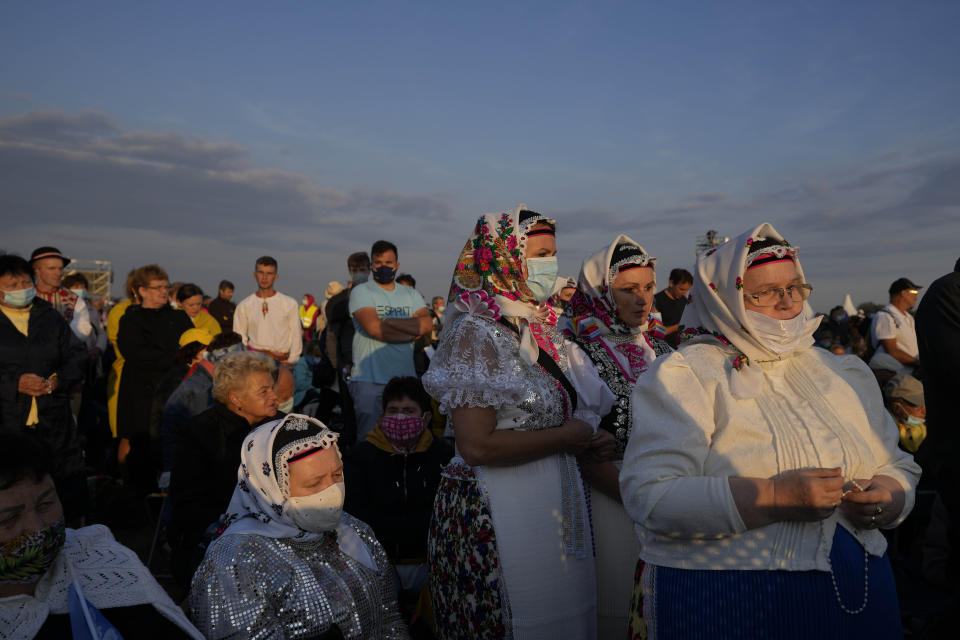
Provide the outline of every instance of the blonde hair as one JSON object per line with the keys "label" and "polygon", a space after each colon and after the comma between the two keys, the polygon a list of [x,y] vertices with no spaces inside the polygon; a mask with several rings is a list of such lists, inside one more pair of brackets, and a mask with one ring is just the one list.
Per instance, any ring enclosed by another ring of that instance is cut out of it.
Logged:
{"label": "blonde hair", "polygon": [[227,356],[217,363],[214,370],[212,394],[214,399],[224,404],[229,402],[228,393],[241,391],[246,382],[247,376],[252,373],[264,372],[275,376],[277,366],[274,360],[263,354],[255,352],[244,351]]}

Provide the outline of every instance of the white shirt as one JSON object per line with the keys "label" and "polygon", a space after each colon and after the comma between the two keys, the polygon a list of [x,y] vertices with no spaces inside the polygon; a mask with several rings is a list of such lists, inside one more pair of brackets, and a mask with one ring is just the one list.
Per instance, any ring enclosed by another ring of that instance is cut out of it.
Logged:
{"label": "white shirt", "polygon": [[244,345],[259,350],[266,350],[282,353],[289,353],[288,362],[296,362],[300,357],[302,346],[298,304],[294,299],[277,291],[272,297],[260,298],[254,292],[237,305],[233,321],[233,330],[241,336]]}
{"label": "white shirt", "polygon": [[708,344],[695,344],[658,359],[638,381],[633,398],[634,423],[619,479],[623,503],[633,520],[641,545],[641,556],[647,563],[687,569],[829,570],[828,558],[836,525],[849,530],[871,555],[881,556],[887,544],[878,529],[860,530],[837,509],[827,520],[813,522],[782,521],[747,531],[729,489],[729,476],[769,478],[789,470],[818,467],[841,467],[844,480],[884,474],[897,480],[906,492],[904,510],[888,527],[896,526],[911,511],[920,470],[910,454],[898,448],[899,430],[886,410],[873,373],[855,356],[836,356],[818,348],[805,348],[782,360],[762,364],[761,388],[754,399],[737,399],[728,388],[733,359],[728,350]]}
{"label": "white shirt", "polygon": [[872,337],[872,341],[877,353],[885,352],[880,341],[886,339],[895,339],[898,348],[915,358],[919,355],[914,319],[912,315],[903,313],[892,304],[888,304],[874,315]]}

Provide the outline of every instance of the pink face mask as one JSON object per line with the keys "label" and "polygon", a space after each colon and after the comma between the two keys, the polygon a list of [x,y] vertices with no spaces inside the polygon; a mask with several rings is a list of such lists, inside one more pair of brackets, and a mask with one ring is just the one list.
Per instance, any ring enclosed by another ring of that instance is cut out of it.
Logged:
{"label": "pink face mask", "polygon": [[411,416],[397,414],[382,417],[381,428],[388,439],[397,450],[404,453],[412,452],[425,428],[422,416]]}

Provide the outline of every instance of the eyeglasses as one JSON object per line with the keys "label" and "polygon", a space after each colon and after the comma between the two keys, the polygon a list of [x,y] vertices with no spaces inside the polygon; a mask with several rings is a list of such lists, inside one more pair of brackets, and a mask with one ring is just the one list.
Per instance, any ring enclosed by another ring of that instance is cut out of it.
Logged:
{"label": "eyeglasses", "polygon": [[155,291],[165,290],[169,291],[173,288],[168,285],[156,285],[152,286],[144,286],[143,288],[149,289]]}
{"label": "eyeglasses", "polygon": [[797,302],[806,300],[809,296],[813,289],[811,285],[805,283],[803,284],[791,285],[785,288],[772,288],[759,291],[752,294],[744,294],[745,298],[750,298],[754,305],[760,307],[769,307],[778,304],[785,295],[789,296],[790,300]]}

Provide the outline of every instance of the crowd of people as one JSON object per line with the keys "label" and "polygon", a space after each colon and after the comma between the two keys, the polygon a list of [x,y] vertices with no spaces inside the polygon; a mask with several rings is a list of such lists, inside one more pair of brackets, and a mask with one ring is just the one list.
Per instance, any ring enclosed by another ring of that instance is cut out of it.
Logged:
{"label": "crowd of people", "polygon": [[[960,491],[949,463],[956,449],[950,400],[957,389],[960,336],[960,266],[930,285],[913,315],[922,286],[904,277],[891,283],[889,303],[871,316],[838,306],[825,315],[813,313],[798,249],[765,222],[698,256],[690,270],[676,265],[658,288],[658,259],[636,240],[618,234],[583,260],[577,278],[558,274],[557,246],[563,223],[522,206],[478,218],[458,258],[448,294],[424,300],[412,275],[399,272],[399,248],[385,239],[347,257],[347,280],[295,298],[278,291],[279,263],[267,254],[253,264],[254,293],[234,304],[235,284],[223,279],[214,298],[193,282],[176,282],[156,263],[129,272],[122,301],[89,295],[89,282],[55,246],[0,258],[0,638],[94,637],[291,638],[860,638],[938,637],[957,613]],[[943,607],[919,624],[903,606],[906,559],[921,556],[919,582],[942,597]],[[156,535],[145,559],[114,539],[129,526],[147,526]],[[131,515],[157,498],[148,522]]]}

